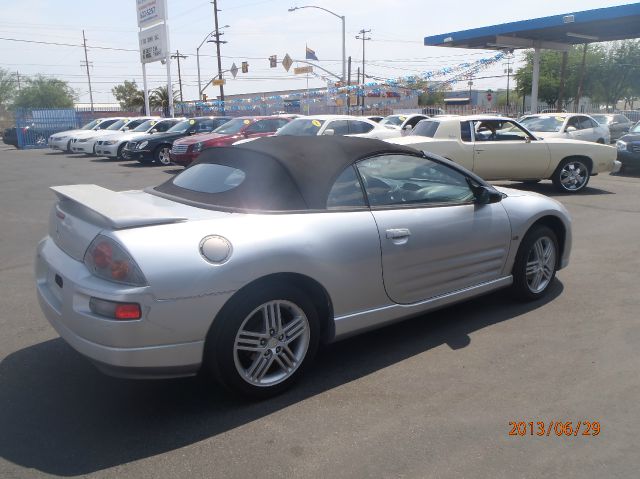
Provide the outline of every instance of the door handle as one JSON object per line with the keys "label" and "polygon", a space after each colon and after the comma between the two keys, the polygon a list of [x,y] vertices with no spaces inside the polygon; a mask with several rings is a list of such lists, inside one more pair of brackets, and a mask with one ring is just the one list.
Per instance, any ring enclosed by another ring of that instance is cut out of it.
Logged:
{"label": "door handle", "polygon": [[410,230],[406,228],[400,228],[396,229],[387,229],[386,232],[386,238],[389,239],[401,239],[409,237],[411,234]]}
{"label": "door handle", "polygon": [[475,151],[477,152],[481,152],[486,150],[484,149],[476,148]]}

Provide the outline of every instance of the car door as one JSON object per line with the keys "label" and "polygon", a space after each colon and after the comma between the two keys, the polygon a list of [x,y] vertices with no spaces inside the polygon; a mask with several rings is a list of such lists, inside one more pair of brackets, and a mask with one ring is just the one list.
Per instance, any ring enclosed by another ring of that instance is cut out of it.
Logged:
{"label": "car door", "polygon": [[473,122],[474,140],[474,152],[473,171],[486,180],[511,179],[539,179],[543,177],[549,166],[550,160],[549,150],[544,141],[535,138],[516,123],[509,120],[477,120]]}
{"label": "car door", "polygon": [[474,195],[464,174],[447,165],[419,156],[391,154],[378,156],[360,161],[356,165],[366,193],[367,200],[378,227],[381,247],[383,278],[385,289],[391,301],[402,304],[410,304],[494,280],[502,277],[511,237],[510,222],[501,203],[479,205],[474,203]]}

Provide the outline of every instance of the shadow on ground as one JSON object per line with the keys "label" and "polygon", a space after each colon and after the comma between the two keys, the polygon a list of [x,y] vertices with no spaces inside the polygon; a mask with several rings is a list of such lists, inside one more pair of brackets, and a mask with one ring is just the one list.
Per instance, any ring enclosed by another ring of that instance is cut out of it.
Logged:
{"label": "shadow on ground", "polygon": [[551,197],[560,197],[577,195],[610,195],[615,193],[610,191],[597,188],[593,188],[587,185],[583,190],[576,193],[564,192],[559,191],[551,182],[530,183],[512,182],[507,183],[497,182],[491,182],[499,186],[503,186],[511,188],[539,193]]}
{"label": "shadow on ground", "polygon": [[563,286],[557,279],[544,300],[526,304],[515,302],[504,292],[499,292],[334,344],[323,349],[300,382],[283,395],[263,402],[247,402],[234,398],[199,379],[145,381],[123,380],[104,376],[59,338],[26,348],[9,355],[0,365],[0,456],[13,463],[47,473],[65,476],[83,475],[180,448],[217,435],[251,422],[313,396],[342,385],[444,344],[456,350],[469,346],[473,332],[519,316],[551,301],[562,293]]}

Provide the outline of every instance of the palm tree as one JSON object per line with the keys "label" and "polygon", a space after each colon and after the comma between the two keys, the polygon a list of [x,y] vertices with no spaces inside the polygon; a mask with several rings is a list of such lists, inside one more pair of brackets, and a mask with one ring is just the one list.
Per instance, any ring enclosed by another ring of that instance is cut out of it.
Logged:
{"label": "palm tree", "polygon": [[[149,98],[150,104],[153,107],[162,108],[164,116],[169,116],[169,101],[168,86],[161,86],[151,91]],[[174,104],[178,101],[178,97],[179,93],[174,90],[173,93],[173,100]]]}

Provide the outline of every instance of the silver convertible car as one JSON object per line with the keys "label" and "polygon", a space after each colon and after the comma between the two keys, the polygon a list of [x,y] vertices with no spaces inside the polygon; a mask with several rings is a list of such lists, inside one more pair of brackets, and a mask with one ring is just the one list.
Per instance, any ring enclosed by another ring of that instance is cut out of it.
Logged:
{"label": "silver convertible car", "polygon": [[572,242],[570,217],[564,207],[554,200],[534,193],[494,187],[455,163],[408,148],[368,138],[322,137],[270,137],[237,146],[208,149],[196,163],[163,184],[146,190],[116,192],[94,185],[53,186],[58,199],[51,212],[49,233],[37,247],[36,287],[42,309],[54,328],[70,345],[109,374],[132,377],[171,377],[202,374],[245,396],[266,397],[281,392],[300,376],[320,345],[508,286],[517,297],[532,301],[546,294],[557,270],[567,266]]}

